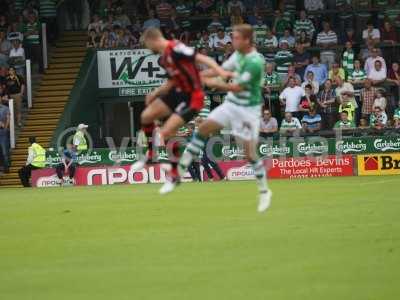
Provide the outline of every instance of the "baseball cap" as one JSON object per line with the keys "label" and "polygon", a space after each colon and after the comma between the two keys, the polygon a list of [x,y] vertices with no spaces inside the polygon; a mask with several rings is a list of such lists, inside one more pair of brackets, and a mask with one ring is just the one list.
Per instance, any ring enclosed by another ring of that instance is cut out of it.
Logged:
{"label": "baseball cap", "polygon": [[79,130],[88,128],[88,125],[82,123],[78,125],[78,128]]}

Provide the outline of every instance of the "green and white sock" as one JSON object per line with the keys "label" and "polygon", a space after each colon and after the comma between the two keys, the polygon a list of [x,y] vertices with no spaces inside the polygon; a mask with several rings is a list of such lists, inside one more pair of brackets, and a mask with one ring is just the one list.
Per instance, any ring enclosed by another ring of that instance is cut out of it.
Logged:
{"label": "green and white sock", "polygon": [[268,187],[267,183],[266,172],[263,162],[261,159],[259,159],[255,161],[250,161],[250,163],[254,171],[254,172],[259,190],[260,193],[264,193],[268,191]]}

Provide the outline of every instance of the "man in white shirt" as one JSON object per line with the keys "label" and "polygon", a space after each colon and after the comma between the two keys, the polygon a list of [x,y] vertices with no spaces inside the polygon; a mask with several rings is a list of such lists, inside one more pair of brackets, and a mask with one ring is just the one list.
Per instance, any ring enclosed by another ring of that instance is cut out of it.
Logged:
{"label": "man in white shirt", "polygon": [[302,97],[305,96],[305,92],[301,87],[296,85],[296,80],[292,77],[291,77],[288,82],[288,87],[285,88],[280,95],[279,98],[282,105],[285,105],[285,112],[291,112],[295,117],[299,116],[299,105]]}
{"label": "man in white shirt", "polygon": [[387,77],[386,70],[384,70],[382,66],[382,62],[380,60],[376,60],[374,64],[374,68],[370,71],[367,77],[367,78],[371,80],[373,85],[376,85],[385,81],[386,77]]}
{"label": "man in white shirt", "polygon": [[219,29],[216,36],[210,36],[209,43],[209,48],[214,49],[218,51],[224,51],[227,44],[232,42],[231,38],[227,35],[223,29]]}
{"label": "man in white shirt", "polygon": [[322,10],[324,9],[324,5],[323,0],[304,0],[304,6],[306,10],[306,11],[310,12],[311,11],[315,11]]}
{"label": "man in white shirt", "polygon": [[372,21],[370,21],[367,23],[367,27],[362,33],[362,37],[366,44],[368,40],[370,40],[375,44],[380,42],[380,33],[379,29],[376,28],[375,29]]}
{"label": "man in white shirt", "polygon": [[378,60],[382,63],[382,68],[386,74],[387,70],[386,63],[383,57],[379,56],[379,51],[377,48],[373,48],[371,54],[371,56],[367,58],[366,62],[365,60],[364,69],[365,71],[367,76],[369,76],[370,72],[374,69],[375,65],[375,61]]}
{"label": "man in white shirt", "polygon": [[15,67],[17,74],[22,75],[20,76],[25,76],[25,54],[24,49],[21,44],[21,41],[18,39],[16,39],[12,41],[13,46],[10,51],[9,56],[10,57],[9,62],[11,64]]}

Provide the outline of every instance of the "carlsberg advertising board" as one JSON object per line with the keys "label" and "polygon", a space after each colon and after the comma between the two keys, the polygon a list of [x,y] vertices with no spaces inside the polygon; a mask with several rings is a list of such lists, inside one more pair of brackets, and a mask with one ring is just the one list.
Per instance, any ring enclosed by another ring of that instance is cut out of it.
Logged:
{"label": "carlsberg advertising board", "polygon": [[153,53],[147,49],[128,49],[124,50],[106,50],[97,52],[98,64],[99,89],[119,89],[120,96],[131,96],[148,94],[151,90],[161,85],[166,79],[166,71],[161,67],[159,62],[160,56]]}

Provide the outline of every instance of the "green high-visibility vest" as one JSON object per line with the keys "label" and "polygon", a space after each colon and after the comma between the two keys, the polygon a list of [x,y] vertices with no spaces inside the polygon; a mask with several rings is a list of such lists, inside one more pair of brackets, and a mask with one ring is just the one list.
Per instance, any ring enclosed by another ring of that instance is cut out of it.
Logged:
{"label": "green high-visibility vest", "polygon": [[73,140],[73,144],[77,146],[77,149],[78,151],[87,150],[88,146],[87,147],[87,142],[83,132],[79,131],[77,131],[74,136]]}
{"label": "green high-visibility vest", "polygon": [[46,164],[46,151],[43,147],[36,143],[34,143],[28,148],[34,152],[34,158],[30,165],[32,165],[39,168],[44,168]]}

